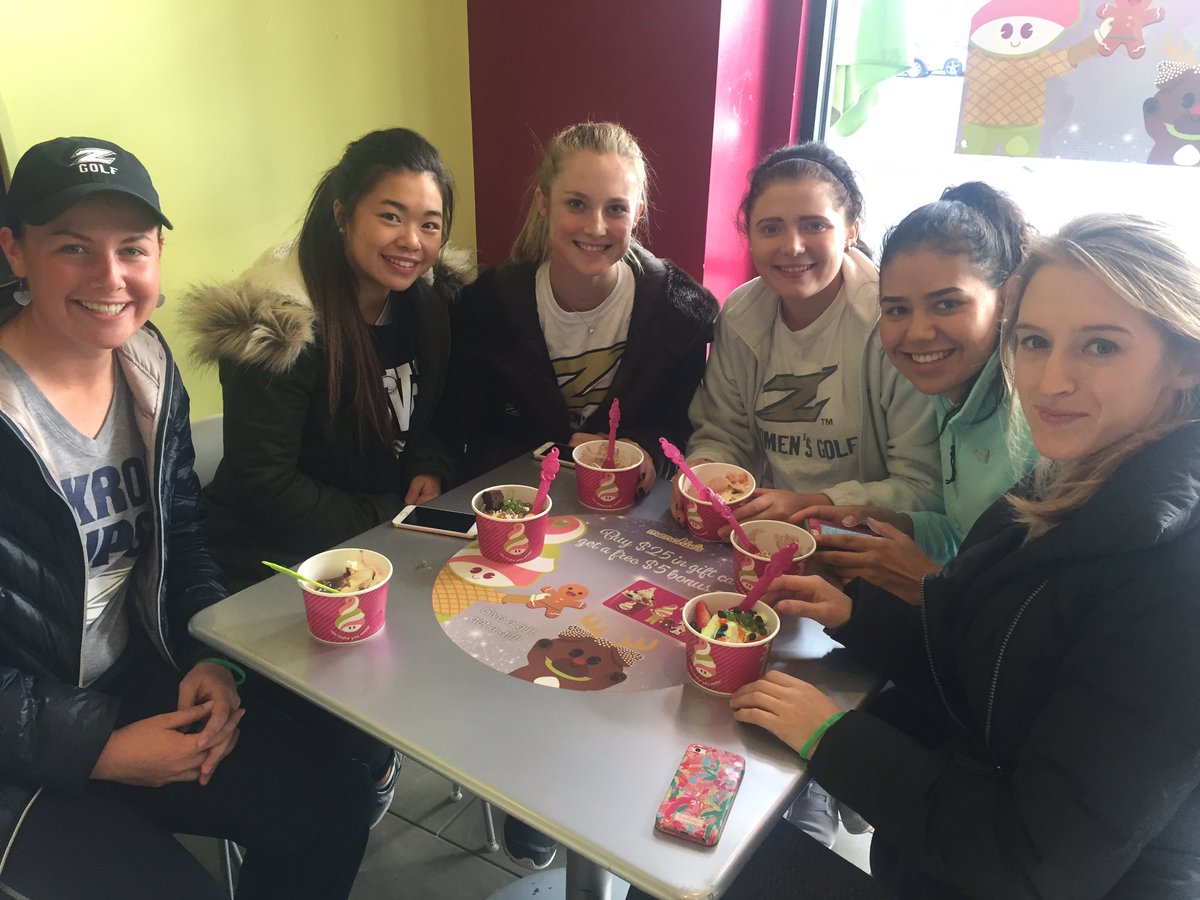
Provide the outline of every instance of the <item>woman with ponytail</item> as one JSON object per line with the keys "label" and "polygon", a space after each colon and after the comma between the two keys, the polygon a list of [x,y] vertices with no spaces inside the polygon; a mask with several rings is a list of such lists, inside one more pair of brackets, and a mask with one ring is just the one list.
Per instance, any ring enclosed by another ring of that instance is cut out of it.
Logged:
{"label": "woman with ponytail", "polygon": [[810,516],[850,526],[867,523],[878,536],[819,535],[820,558],[846,581],[859,576],[917,604],[921,576],[935,572],[952,557],[978,516],[1031,469],[1034,457],[1027,430],[1022,426],[1006,437],[1011,404],[1000,367],[999,341],[1006,283],[1022,260],[1032,232],[1018,206],[985,183],[971,182],[945,190],[939,200],[914,210],[886,234],[880,269],[880,336],[885,353],[897,369],[922,393],[933,397],[939,426],[945,512],[927,511],[902,512],[878,507],[815,507],[799,512],[797,520]]}
{"label": "woman with ponytail", "polygon": [[[900,375],[883,353],[875,327],[879,314],[878,273],[858,240],[864,198],[847,163],[824,144],[812,141],[775,150],[753,170],[738,215],[758,276],[735,290],[724,305],[704,378],[688,411],[695,430],[687,449],[689,462],[730,462],[752,471],[762,487],[735,512],[739,519],[785,519],[808,506],[864,504],[910,509],[941,508],[937,443],[931,403]],[[671,507],[677,523],[684,524],[682,497],[676,485]]]}

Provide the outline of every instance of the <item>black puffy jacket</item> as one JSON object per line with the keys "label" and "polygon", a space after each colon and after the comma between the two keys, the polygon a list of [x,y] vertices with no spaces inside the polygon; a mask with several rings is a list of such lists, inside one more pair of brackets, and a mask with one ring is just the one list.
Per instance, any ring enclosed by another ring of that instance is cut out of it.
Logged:
{"label": "black puffy jacket", "polygon": [[851,620],[834,635],[857,655],[879,668],[911,695],[926,700],[927,720],[853,712],[829,728],[809,767],[814,778],[876,826],[876,836],[899,851],[902,894],[915,897],[1092,898],[1194,898],[1200,896],[1200,643],[1200,425],[1188,425],[1145,447],[1125,462],[1082,507],[1041,537],[1028,542],[1003,498],[978,520],[954,561],[923,583],[924,607],[917,609],[866,583],[857,592]]}
{"label": "black puffy jacket", "polygon": [[[538,316],[536,293],[537,265],[510,263],[488,271],[462,291],[452,313],[453,350],[445,396],[435,419],[435,429],[456,457],[458,482],[474,477],[548,441],[566,442],[571,438],[570,417],[549,355]],[[692,429],[686,411],[703,374],[718,306],[711,293],[668,260],[660,260],[634,244],[642,271],[635,271],[635,291],[626,346],[607,394],[579,431],[606,434],[611,400],[619,397],[621,416],[619,436],[634,440],[651,455],[660,471],[666,470],[658,439],[664,435],[682,449]]]}
{"label": "black puffy jacket", "polygon": [[[12,382],[0,375],[0,848],[8,847],[22,813],[43,786],[66,794],[81,792],[113,728],[119,707],[115,698],[79,685],[87,564],[73,511],[32,442],[29,418]],[[147,450],[147,471],[151,473],[156,540],[134,567],[127,596],[132,624],[141,624],[152,646],[181,673],[210,652],[186,633],[190,616],[225,596],[199,511],[199,483],[194,473],[188,398],[167,346],[153,326],[147,325],[115,352],[132,394],[136,421]]]}

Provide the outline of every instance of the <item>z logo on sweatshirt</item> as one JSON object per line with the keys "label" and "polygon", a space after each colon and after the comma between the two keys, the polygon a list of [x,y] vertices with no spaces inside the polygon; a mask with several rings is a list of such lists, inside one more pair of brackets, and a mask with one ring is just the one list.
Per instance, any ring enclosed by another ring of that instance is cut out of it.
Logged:
{"label": "z logo on sweatshirt", "polygon": [[591,350],[577,356],[553,359],[553,366],[560,390],[569,410],[578,410],[598,404],[604,399],[616,368],[620,362],[625,342],[621,341],[611,347]]}
{"label": "z logo on sweatshirt", "polygon": [[803,375],[776,375],[763,385],[763,393],[788,391],[786,396],[760,409],[757,414],[761,421],[785,423],[803,422],[808,423],[816,422],[823,408],[829,401],[828,397],[817,402],[817,393],[819,385],[837,371],[837,365],[823,367],[819,372]]}

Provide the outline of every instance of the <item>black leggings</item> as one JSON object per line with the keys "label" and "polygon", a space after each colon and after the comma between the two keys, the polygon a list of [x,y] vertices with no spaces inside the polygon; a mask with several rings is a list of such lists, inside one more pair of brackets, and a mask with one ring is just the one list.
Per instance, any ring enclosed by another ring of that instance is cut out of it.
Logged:
{"label": "black leggings", "polygon": [[[0,891],[35,900],[83,897],[96,900],[136,897],[217,898],[223,895],[205,871],[171,836],[177,832],[233,839],[247,849],[238,884],[238,900],[262,898],[347,898],[364,852],[374,807],[374,785],[365,765],[329,747],[329,741],[269,706],[251,690],[242,692],[246,711],[236,749],[220,763],[207,787],[194,782],[147,788],[93,780],[79,797],[54,795],[44,789],[34,800],[12,844],[0,875]],[[158,662],[123,678],[121,724],[176,709],[178,676]]]}

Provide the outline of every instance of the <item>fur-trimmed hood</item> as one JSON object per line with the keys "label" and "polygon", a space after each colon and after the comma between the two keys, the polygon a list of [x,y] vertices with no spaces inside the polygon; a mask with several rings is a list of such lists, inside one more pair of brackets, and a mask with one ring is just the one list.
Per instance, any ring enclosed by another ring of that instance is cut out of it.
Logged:
{"label": "fur-trimmed hood", "polygon": [[[295,240],[270,247],[245,273],[229,283],[194,287],[186,295],[181,316],[192,337],[192,355],[203,363],[216,363],[224,360],[243,365],[259,366],[275,374],[289,371],[306,347],[315,342],[317,317],[301,274]],[[467,249],[447,245],[424,279],[449,300],[476,275],[473,254]]]}

